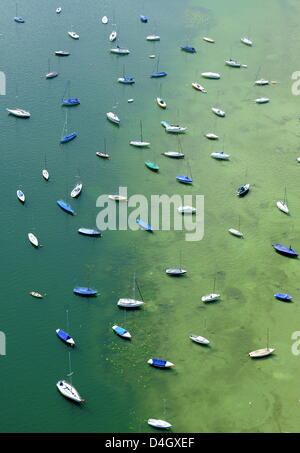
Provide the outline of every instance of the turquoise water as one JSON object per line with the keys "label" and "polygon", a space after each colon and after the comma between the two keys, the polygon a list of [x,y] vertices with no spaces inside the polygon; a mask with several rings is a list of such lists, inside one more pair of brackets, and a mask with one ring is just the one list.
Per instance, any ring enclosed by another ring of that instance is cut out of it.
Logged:
{"label": "turquoise water", "polygon": [[[299,6],[296,1],[256,1],[246,4],[235,1],[167,1],[142,2],[123,0],[121,10],[117,1],[62,1],[58,4],[34,0],[18,1],[18,14],[26,19],[26,24],[15,24],[15,4],[5,0],[0,23],[1,68],[7,79],[7,96],[1,96],[1,169],[2,305],[0,315],[0,328],[7,336],[7,355],[0,357],[1,400],[0,431],[10,432],[152,432],[144,420],[163,417],[174,425],[173,432],[296,432],[299,400],[297,374],[299,359],[291,353],[291,333],[298,330],[299,285],[297,281],[298,263],[275,254],[270,244],[280,242],[299,250],[298,168],[296,158],[300,153],[297,97],[291,94],[291,74],[298,70],[297,21]],[[152,235],[137,231],[106,231],[100,239],[81,238],[76,231],[80,226],[95,227],[98,195],[117,192],[119,186],[128,186],[128,194],[200,194],[205,196],[205,234],[202,242],[185,242],[183,232],[156,232]],[[61,398],[54,384],[69,373],[69,350],[54,336],[57,327],[70,331],[78,345],[71,353],[72,382],[86,400],[82,409]],[[164,158],[160,153],[178,148],[177,138],[167,135],[159,124],[162,119],[187,126],[189,131],[181,140],[183,151],[187,154],[194,180],[192,188],[176,183],[175,175],[186,172],[186,162]],[[71,144],[59,145],[66,114],[59,102],[70,79],[72,96],[81,98],[81,105],[68,110],[68,131],[79,135]],[[132,275],[136,272],[147,307],[126,314],[115,306],[120,297],[132,297]],[[110,54],[108,36],[116,22],[121,46],[128,47],[132,53],[124,58]],[[247,352],[266,346],[267,327],[276,353],[267,360],[250,361]],[[172,280],[163,273],[164,268],[178,265],[180,251],[189,276]],[[154,370],[145,363],[152,356],[163,357],[177,364],[173,371]],[[71,289],[76,285],[96,287],[101,295],[91,301],[74,296]],[[130,148],[129,140],[139,139],[139,120],[143,121],[144,138],[152,142],[149,151]],[[110,331],[114,322],[125,326],[133,335],[133,342],[124,342]],[[204,306],[199,297],[212,291],[216,276],[216,290],[222,294],[221,302]],[[29,109],[33,117],[23,121],[6,115],[5,108]],[[285,185],[292,216],[285,217],[274,204],[283,197]],[[156,68],[157,60],[147,58],[152,52],[159,56],[159,70],[169,72],[162,81],[147,78]],[[210,349],[191,343],[187,336],[193,332],[210,338]],[[55,205],[60,197],[71,203],[78,215],[70,217]],[[224,148],[233,157],[229,163],[211,160],[210,153]],[[243,200],[233,196],[237,186],[251,182],[251,192]],[[225,68],[223,59],[233,57],[248,65],[248,69]],[[135,86],[120,86],[115,80],[123,74],[123,64],[126,74],[136,78]],[[292,293],[295,303],[286,304],[273,300],[274,292]],[[79,179],[85,186],[78,200],[71,200],[68,194]],[[260,76],[281,82],[267,87],[253,87],[253,81]],[[104,115],[113,109],[122,120],[119,129],[108,122]],[[101,161],[94,154],[102,148],[105,137],[111,161]],[[155,157],[161,172],[156,175],[145,168],[144,161]],[[27,232],[35,233],[44,247],[36,250],[28,243]],[[222,73],[219,81],[200,79],[204,70]],[[245,240],[231,237],[226,230],[239,224]],[[198,52],[194,56],[180,52],[179,45],[194,44]],[[223,119],[214,117],[210,110],[213,105],[224,109],[228,115]],[[209,131],[219,134],[222,141],[213,144],[202,136]],[[193,80],[203,84],[209,92],[205,95],[191,89]],[[160,94],[168,103],[166,112],[158,108],[154,99]],[[270,97],[271,103],[259,106],[249,101],[261,96]],[[240,43],[240,36],[249,35],[255,44],[251,49]],[[16,189],[21,188],[28,199],[23,207],[16,198]],[[148,43],[144,38],[153,32],[161,35],[160,43]],[[40,77],[48,72],[48,57],[51,71],[61,72],[55,80]],[[32,290],[48,293],[41,301],[26,294]],[[54,57],[54,50],[70,50],[71,56],[64,58]],[[40,175],[45,162],[51,178],[47,184]],[[72,27],[80,36],[79,42],[71,39],[66,33]],[[204,43],[202,36],[213,36],[215,44]],[[141,24],[139,14],[148,15],[149,24]],[[111,22],[104,26],[99,19],[105,14]],[[60,16],[54,13],[57,6],[64,8]]]}

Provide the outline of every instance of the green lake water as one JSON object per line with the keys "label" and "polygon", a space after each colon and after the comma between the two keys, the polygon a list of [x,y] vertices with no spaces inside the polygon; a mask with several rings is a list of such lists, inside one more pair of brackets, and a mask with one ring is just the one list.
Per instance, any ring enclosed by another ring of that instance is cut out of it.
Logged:
{"label": "green lake water", "polygon": [[[291,95],[292,72],[300,70],[298,54],[300,4],[295,0],[255,0],[250,3],[228,0],[147,1],[41,0],[18,1],[18,15],[25,18],[26,24],[15,24],[16,6],[13,1],[3,0],[0,27],[1,71],[6,73],[7,95],[0,97],[1,113],[1,231],[2,245],[0,330],[6,334],[7,354],[0,357],[1,408],[0,432],[153,432],[145,420],[158,417],[173,423],[173,432],[298,432],[300,358],[291,353],[292,333],[300,329],[299,305],[300,301],[299,262],[276,254],[270,244],[280,242],[300,251],[299,157],[299,97]],[[156,231],[153,235],[140,231],[105,231],[100,240],[78,236],[77,227],[96,227],[97,196],[117,192],[119,186],[126,186],[129,194],[182,194],[205,195],[205,235],[200,242],[185,242],[184,232]],[[67,401],[56,390],[55,383],[69,374],[69,350],[54,335],[58,327],[69,331],[78,345],[71,352],[72,383],[87,401],[81,408]],[[187,172],[187,162],[163,158],[161,152],[178,149],[178,139],[165,133],[159,122],[163,119],[189,128],[180,141],[191,168],[194,181],[192,188],[178,184],[174,177]],[[132,297],[132,278],[135,271],[147,304],[142,310],[126,313],[115,306],[120,297]],[[81,105],[68,110],[68,133],[76,131],[79,137],[67,145],[59,144],[66,115],[59,103],[70,79],[70,96],[80,98]],[[271,346],[277,348],[274,356],[256,362],[248,358],[249,351],[265,347],[269,328]],[[112,46],[108,38],[116,23],[120,45],[130,49],[130,56],[119,57],[108,52]],[[178,265],[180,252],[188,276],[178,279],[167,278],[163,269]],[[72,295],[73,286],[96,287],[101,295],[89,300]],[[150,357],[165,358],[176,364],[173,370],[156,370],[145,363]],[[134,335],[131,342],[122,341],[110,330],[114,322],[125,326]],[[151,148],[142,151],[129,146],[129,141],[139,139],[141,119],[145,138],[151,142]],[[200,296],[212,292],[214,277],[222,301],[204,306]],[[29,109],[32,118],[23,120],[6,115],[5,108]],[[159,54],[159,70],[168,72],[166,79],[151,79],[147,76],[156,69],[157,59],[148,59],[150,53]],[[61,198],[71,203],[78,215],[71,217],[60,210],[55,201]],[[210,338],[210,348],[191,343],[188,337],[192,332]],[[286,187],[291,216],[286,216],[275,207],[282,198]],[[212,160],[209,153],[223,149],[232,156],[228,163]],[[135,86],[122,86],[115,81],[123,74],[123,64],[127,75],[136,78]],[[252,191],[242,200],[234,195],[237,186],[249,182]],[[85,184],[81,196],[73,201],[68,194],[79,179]],[[292,293],[295,302],[288,304],[274,300],[274,292]],[[225,67],[224,59],[232,57],[249,66],[239,69]],[[105,137],[111,161],[103,161],[94,155],[102,148]],[[119,128],[108,122],[105,113],[114,110],[122,120]],[[37,235],[43,247],[35,250],[26,239],[29,231]],[[161,173],[151,173],[143,164],[155,156]],[[252,84],[258,77],[281,82],[263,88]],[[229,235],[227,229],[238,227],[239,216],[243,241]],[[200,72],[220,72],[221,80],[203,80]],[[50,56],[50,69],[61,74],[54,80],[44,80]],[[203,95],[190,87],[195,80],[204,85],[209,93]],[[210,110],[214,105],[226,111],[226,118],[216,118]],[[16,189],[21,188],[28,199],[23,207],[16,198]],[[258,105],[250,101],[263,95],[272,99],[268,105]],[[168,104],[165,112],[156,105],[155,98],[161,94]],[[212,132],[221,136],[220,142],[209,142],[202,134]],[[48,293],[42,301],[29,297],[30,290]],[[180,52],[180,45],[195,45],[197,54]],[[161,42],[151,43],[144,38],[153,33],[161,35]],[[65,58],[54,57],[54,50],[69,50],[71,55]],[[241,36],[248,36],[255,42],[251,48],[240,43]],[[46,162],[51,179],[46,183],[40,174]],[[75,42],[66,34],[72,27],[81,37]],[[214,37],[216,44],[204,43],[202,36]],[[142,25],[138,15],[146,14],[150,21]],[[111,21],[104,26],[99,19],[106,14]],[[59,16],[54,11],[59,5],[63,10]]]}

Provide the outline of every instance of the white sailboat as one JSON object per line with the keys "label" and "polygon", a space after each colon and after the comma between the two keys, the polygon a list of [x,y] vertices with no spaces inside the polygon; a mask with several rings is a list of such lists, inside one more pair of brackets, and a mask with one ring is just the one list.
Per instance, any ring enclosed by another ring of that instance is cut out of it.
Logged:
{"label": "white sailboat", "polygon": [[279,210],[285,213],[285,214],[289,214],[289,209],[287,205],[286,186],[285,189],[284,200],[282,201],[278,201],[276,204]]}
{"label": "white sailboat", "polygon": [[130,145],[137,147],[146,147],[150,146],[150,142],[147,142],[143,140],[142,125],[142,121],[140,120],[141,139],[137,141],[130,141]]}
{"label": "white sailboat", "polygon": [[213,292],[209,294],[202,296],[201,299],[204,302],[212,302],[217,300],[221,298],[220,294],[214,292],[215,290],[216,281],[216,277],[215,276],[214,281]]}
{"label": "white sailboat", "polygon": [[39,242],[36,236],[32,233],[28,233],[28,238],[32,245],[35,245],[33,246],[37,247],[39,246]]}
{"label": "white sailboat", "polygon": [[118,300],[117,304],[119,307],[126,308],[137,308],[142,306],[146,303],[142,300],[137,300],[135,299],[135,295],[136,287],[138,288],[141,298],[143,299],[139,286],[137,284],[135,275],[134,273],[133,280],[133,299],[129,298],[122,298]]}
{"label": "white sailboat", "polygon": [[30,112],[20,109],[9,109],[7,108],[8,113],[14,116],[22,118],[29,118],[31,116]]}

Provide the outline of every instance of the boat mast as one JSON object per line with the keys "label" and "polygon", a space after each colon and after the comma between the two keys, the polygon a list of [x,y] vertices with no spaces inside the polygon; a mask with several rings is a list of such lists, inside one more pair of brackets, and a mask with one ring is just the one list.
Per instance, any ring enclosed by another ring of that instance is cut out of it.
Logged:
{"label": "boat mast", "polygon": [[269,348],[269,328],[267,328],[267,351]]}
{"label": "boat mast", "polygon": [[141,143],[143,140],[142,127],[142,120],[140,120],[140,124],[141,138]]}
{"label": "boat mast", "polygon": [[141,298],[142,300],[143,302],[144,300],[144,299],[139,286],[135,277],[135,283],[138,290]]}

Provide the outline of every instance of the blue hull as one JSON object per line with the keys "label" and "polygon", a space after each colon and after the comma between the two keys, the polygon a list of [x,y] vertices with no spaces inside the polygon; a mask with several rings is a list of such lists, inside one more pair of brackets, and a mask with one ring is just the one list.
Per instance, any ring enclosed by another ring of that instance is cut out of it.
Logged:
{"label": "blue hull", "polygon": [[65,137],[60,140],[60,143],[66,143],[76,138],[77,136],[77,134],[75,133],[73,133]]}
{"label": "blue hull", "polygon": [[181,46],[181,50],[186,51],[184,52],[195,53],[196,51],[196,49],[194,47],[188,46]]}
{"label": "blue hull", "polygon": [[64,342],[69,345],[70,343],[67,342],[67,340],[71,339],[70,335],[65,332],[64,331],[60,329],[57,333],[56,331],[57,336]]}
{"label": "blue hull", "polygon": [[70,99],[62,100],[62,105],[71,106],[80,104],[80,100],[77,98],[72,98]]}
{"label": "blue hull", "polygon": [[153,232],[153,228],[145,222],[139,219],[136,219],[136,223],[138,223],[142,229],[143,229],[147,231]]}
{"label": "blue hull", "polygon": [[154,73],[150,74],[151,79],[152,78],[155,78],[167,76],[167,73],[165,72],[156,72],[158,73]]}
{"label": "blue hull", "polygon": [[90,288],[84,287],[75,287],[73,290],[74,294],[80,295],[83,296],[96,296],[98,291]]}
{"label": "blue hull", "polygon": [[179,174],[176,178],[176,180],[177,180],[182,183],[189,184],[190,184],[194,181],[192,179],[186,176],[180,175]]}
{"label": "blue hull", "polygon": [[288,301],[292,300],[292,296],[287,295],[289,294],[276,293],[275,295],[274,293],[274,297],[280,300],[284,301]]}
{"label": "blue hull", "polygon": [[274,244],[273,246],[276,251],[281,254],[287,256],[296,258],[297,256],[298,258],[298,253],[289,247],[285,246],[281,244]]}
{"label": "blue hull", "polygon": [[58,206],[59,206],[66,212],[73,215],[75,214],[75,212],[71,207],[71,206],[66,203],[62,200],[58,200],[57,202]]}

